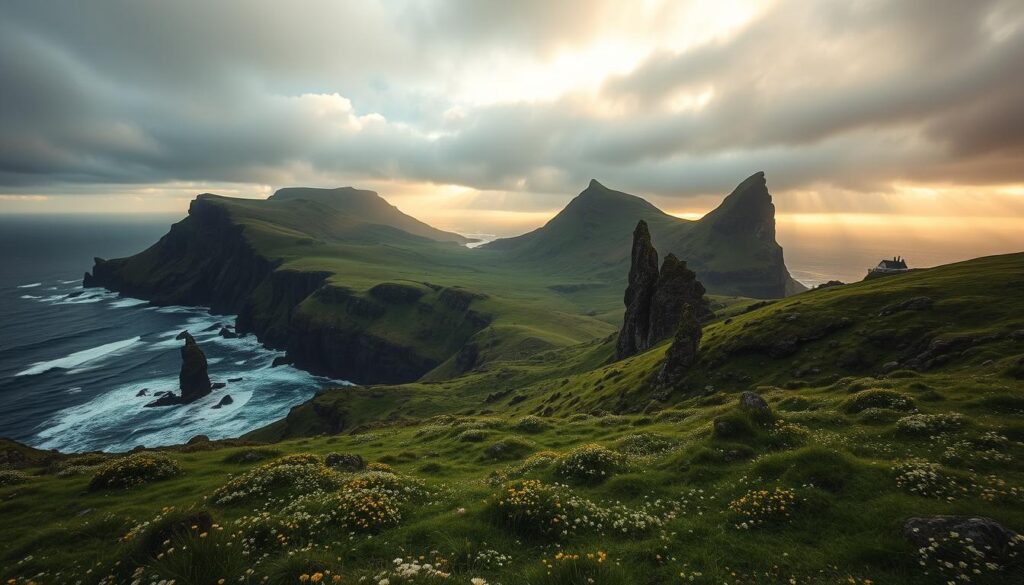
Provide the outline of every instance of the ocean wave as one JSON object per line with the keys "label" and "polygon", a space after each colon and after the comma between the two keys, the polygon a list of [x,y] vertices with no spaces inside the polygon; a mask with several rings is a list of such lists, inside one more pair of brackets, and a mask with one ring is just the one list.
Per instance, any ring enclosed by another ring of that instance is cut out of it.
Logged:
{"label": "ocean wave", "polygon": [[21,299],[25,299],[29,300],[36,299],[40,299],[44,297],[26,294],[20,296]]}
{"label": "ocean wave", "polygon": [[36,287],[41,286],[42,282],[37,282],[33,283],[25,284],[22,285],[18,285],[17,288],[22,289],[32,288]]}
{"label": "ocean wave", "polygon": [[137,336],[130,339],[119,341],[72,353],[64,357],[53,360],[34,363],[28,368],[14,375],[21,376],[37,375],[55,369],[75,370],[81,371],[81,367],[87,364],[94,364],[99,360],[104,359],[124,350],[139,342],[141,338]]}
{"label": "ocean wave", "polygon": [[122,298],[110,303],[110,306],[116,308],[129,308],[148,303],[148,301],[142,299],[130,298]]}

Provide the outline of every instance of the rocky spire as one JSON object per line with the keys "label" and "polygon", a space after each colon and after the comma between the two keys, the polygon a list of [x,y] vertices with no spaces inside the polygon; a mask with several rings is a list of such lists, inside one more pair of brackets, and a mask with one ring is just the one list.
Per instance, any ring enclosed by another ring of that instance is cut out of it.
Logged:
{"label": "rocky spire", "polygon": [[181,349],[182,364],[179,375],[179,385],[181,393],[181,400],[186,403],[199,399],[211,392],[211,384],[208,374],[208,365],[205,355],[188,331],[184,331],[176,338],[185,340],[185,344]]}
{"label": "rocky spire", "polygon": [[641,220],[634,231],[631,264],[628,284],[625,295],[626,310],[618,341],[616,357],[620,359],[636,354],[673,335],[679,326],[683,307],[690,304],[693,315],[698,321],[708,318],[711,313],[704,298],[705,289],[685,263],[672,254],[667,255],[659,272],[658,255],[652,244],[647,224]]}
{"label": "rocky spire", "polygon": [[649,345],[672,336],[679,326],[684,306],[689,304],[696,318],[702,321],[710,317],[711,313],[704,298],[705,290],[693,271],[688,269],[686,262],[680,260],[670,252],[664,259],[652,298],[648,334]]}
{"label": "rocky spire", "polygon": [[673,384],[681,380],[689,369],[696,361],[699,344],[702,334],[701,325],[691,305],[686,303],[681,311],[677,329],[674,336],[673,341],[666,353],[665,359],[658,374],[658,383]]}
{"label": "rocky spire", "polygon": [[618,340],[616,355],[618,359],[633,355],[646,348],[649,335],[651,301],[659,274],[657,252],[652,244],[649,230],[646,221],[640,220],[634,230],[629,277],[624,299],[626,309],[623,325]]}

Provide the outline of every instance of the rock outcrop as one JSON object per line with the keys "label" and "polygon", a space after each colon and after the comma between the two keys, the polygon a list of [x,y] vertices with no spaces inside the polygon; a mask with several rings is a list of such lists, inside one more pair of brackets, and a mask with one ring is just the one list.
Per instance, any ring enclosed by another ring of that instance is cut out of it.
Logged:
{"label": "rock outcrop", "polygon": [[681,313],[681,317],[672,344],[667,351],[664,361],[658,375],[658,381],[663,384],[674,384],[681,380],[696,361],[699,344],[702,333],[700,323],[696,317],[690,304],[685,304]]}
{"label": "rock outcrop", "polygon": [[646,222],[641,219],[634,230],[629,277],[624,299],[626,310],[616,349],[616,358],[621,359],[642,352],[679,331],[684,307],[689,305],[692,315],[698,322],[707,318],[711,313],[704,298],[705,289],[696,279],[695,273],[687,268],[686,263],[681,261],[672,254],[667,255],[659,271],[658,264],[658,254],[652,243],[649,229]]}
{"label": "rock outcrop", "polygon": [[158,407],[185,404],[191,403],[211,393],[213,388],[208,375],[208,364],[204,353],[188,331],[183,331],[175,338],[186,342],[180,350],[182,361],[179,377],[180,396],[170,392],[161,394],[158,399],[145,405],[147,407]]}
{"label": "rock outcrop", "polygon": [[188,332],[184,331],[176,338],[184,340],[185,344],[181,349],[182,364],[179,374],[179,386],[181,393],[181,400],[185,403],[192,402],[207,395],[211,392],[211,384],[208,374],[208,364],[204,353],[199,347],[195,340]]}

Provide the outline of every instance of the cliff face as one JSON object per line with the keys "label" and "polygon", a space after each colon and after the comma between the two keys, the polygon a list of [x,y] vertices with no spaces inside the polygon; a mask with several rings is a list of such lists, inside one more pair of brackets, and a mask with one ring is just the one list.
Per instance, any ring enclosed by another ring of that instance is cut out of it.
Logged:
{"label": "cliff face", "polygon": [[[188,217],[172,227],[155,245],[133,257],[111,260],[96,259],[92,272],[85,275],[83,286],[105,288],[162,305],[207,305],[214,313],[237,314],[236,331],[255,334],[267,346],[285,350],[295,364],[316,373],[360,383],[397,383],[415,380],[456,352],[472,335],[490,321],[486,316],[469,308],[474,299],[450,300],[459,297],[439,287],[432,289],[382,283],[363,296],[327,283],[331,272],[279,269],[281,261],[265,257],[251,244],[243,225],[233,220],[229,211],[216,197],[201,196],[191,203]],[[408,335],[383,335],[380,331],[411,329]],[[444,330],[444,335],[437,339],[432,327]],[[403,318],[413,312],[417,319]]]}

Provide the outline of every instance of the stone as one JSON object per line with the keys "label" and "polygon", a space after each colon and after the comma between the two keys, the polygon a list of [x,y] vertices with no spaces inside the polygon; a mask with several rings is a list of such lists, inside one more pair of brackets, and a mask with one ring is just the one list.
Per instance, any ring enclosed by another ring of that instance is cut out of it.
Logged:
{"label": "stone", "polygon": [[227,384],[223,382],[217,382],[215,383],[211,383],[210,389],[213,390],[218,390],[224,388]]}
{"label": "stone", "polygon": [[329,453],[325,459],[325,464],[329,467],[342,471],[358,471],[364,469],[366,464],[363,458],[359,454],[337,453]]}
{"label": "stone", "polygon": [[224,406],[229,405],[233,403],[233,398],[229,395],[224,395],[217,404],[210,408],[218,409]]}
{"label": "stone", "polygon": [[292,363],[292,360],[287,356],[279,356],[274,358],[272,362],[271,367],[277,367],[283,365],[288,365]]}
{"label": "stone", "polygon": [[768,411],[769,407],[766,401],[758,393],[751,391],[744,391],[739,398],[739,405],[741,409],[750,410],[758,412],[764,412]]}
{"label": "stone", "polygon": [[232,331],[226,327],[221,327],[218,334],[220,337],[228,339],[234,339],[240,337],[238,334]]}
{"label": "stone", "polygon": [[235,383],[243,380],[243,378],[241,377],[237,377],[233,378],[229,378],[227,381],[229,383]]}
{"label": "stone", "polygon": [[680,320],[672,343],[666,353],[665,359],[658,374],[658,382],[664,384],[676,384],[682,379],[696,361],[702,332],[700,323],[697,319],[691,305],[687,304],[683,307]]}
{"label": "stone", "polygon": [[1024,537],[1000,524],[991,518],[976,516],[963,516],[940,515],[928,517],[913,517],[905,520],[903,532],[905,538],[919,548],[935,546],[939,555],[952,556],[951,563],[962,559],[955,557],[962,547],[943,546],[943,542],[952,537],[950,533],[955,533],[957,541],[969,539],[974,548],[983,552],[986,561],[998,563],[1005,561],[1019,554],[1024,548]]}
{"label": "stone", "polygon": [[137,392],[136,397],[143,397],[148,395],[148,390],[147,388],[143,388]]}
{"label": "stone", "polygon": [[210,438],[206,435],[201,434],[192,437],[187,441],[186,445],[193,445],[199,443],[209,442]]}

